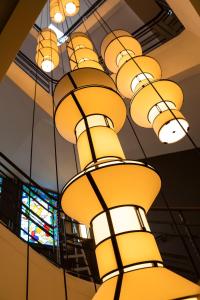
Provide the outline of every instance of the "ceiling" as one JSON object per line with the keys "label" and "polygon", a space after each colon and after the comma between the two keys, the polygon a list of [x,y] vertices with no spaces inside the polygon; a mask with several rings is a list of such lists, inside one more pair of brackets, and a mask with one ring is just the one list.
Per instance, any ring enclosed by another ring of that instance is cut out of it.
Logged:
{"label": "ceiling", "polygon": [[[6,76],[0,84],[0,138],[1,142],[0,150],[25,172],[29,175],[30,167],[30,154],[33,101],[18,87]],[[56,180],[54,147],[52,118],[36,104],[36,106],[33,147],[33,164],[32,175],[33,179],[46,188],[56,190]],[[193,138],[198,146],[200,146],[199,127],[200,91],[199,87],[200,77],[200,68],[198,67],[192,72],[184,73],[184,77],[176,76],[173,79],[179,83],[184,92],[185,100],[182,111],[186,117],[190,124],[190,134]],[[126,2],[121,0],[107,0],[106,16],[106,17],[115,30],[120,27],[131,32],[143,24],[144,20],[136,14]],[[152,129],[145,129],[133,124],[142,145],[148,157],[152,157],[168,153],[178,152],[189,149],[193,147],[187,137],[177,143],[170,145],[161,144],[158,140]],[[66,182],[76,173],[76,166],[73,145],[67,142],[57,133],[56,138],[58,161],[59,185],[61,189]],[[127,158],[132,159],[143,159],[144,157],[131,127],[127,120],[119,135],[119,137]],[[101,41],[106,34],[97,22],[88,19],[88,25],[93,40],[98,49]],[[32,59],[34,59],[36,41],[34,36],[31,32],[24,42],[21,49]],[[59,75],[63,73],[61,69],[57,71]],[[65,71],[69,70],[66,62]],[[127,110],[130,104],[127,101]]]}

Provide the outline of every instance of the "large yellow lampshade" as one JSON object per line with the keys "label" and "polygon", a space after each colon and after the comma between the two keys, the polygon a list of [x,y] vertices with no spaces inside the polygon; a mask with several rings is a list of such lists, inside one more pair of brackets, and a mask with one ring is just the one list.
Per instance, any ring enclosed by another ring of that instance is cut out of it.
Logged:
{"label": "large yellow lampshade", "polygon": [[[126,117],[126,108],[120,96],[116,91],[116,87],[112,79],[105,73],[99,69],[89,68],[81,68],[65,75],[57,85],[54,94],[55,102],[57,106],[55,119],[57,128],[60,134],[66,139],[71,142],[76,143],[76,136],[75,129],[77,125],[83,118],[82,113],[85,116],[96,114],[102,115],[107,117],[112,121],[114,132],[119,132],[123,125]],[[77,101],[81,108],[81,112],[77,105]]]}
{"label": "large yellow lampshade", "polygon": [[44,28],[40,33],[38,39],[38,44],[36,50],[36,55],[35,59],[37,64],[42,70],[46,72],[50,72],[56,68],[58,66],[59,62],[59,58],[57,42],[57,37],[54,31],[50,30],[52,29]]}
{"label": "large yellow lampshade", "polygon": [[[122,205],[136,205],[144,208],[147,213],[159,191],[161,186],[161,181],[159,176],[155,170],[150,166],[146,166],[142,163],[126,160],[119,160],[98,165],[97,170],[93,167],[88,168],[70,181],[63,190],[62,203],[62,208],[67,215],[72,216],[81,223],[89,225],[93,217],[104,211],[91,185],[91,177],[100,191],[106,203],[106,206],[110,208]],[[81,206],[81,211],[77,208]],[[70,200],[71,205],[68,204]]]}
{"label": "large yellow lampshade", "polygon": [[64,21],[65,17],[65,13],[63,9],[63,4],[62,6],[61,0],[50,0],[50,14],[51,20],[55,23],[62,23]]}
{"label": "large yellow lampshade", "polygon": [[79,49],[81,49],[85,48],[93,50],[93,44],[91,40],[89,39],[87,35],[81,32],[75,32],[70,35],[69,40],[67,44],[67,51],[69,58],[73,53],[73,52]]}
{"label": "large yellow lampshade", "polygon": [[96,52],[94,51],[94,47],[87,35],[82,33],[76,32],[71,35],[69,41],[67,45],[67,51],[69,58],[70,66],[72,70],[74,70],[80,68],[86,68],[86,67],[99,69],[103,70],[102,66],[100,65],[98,56]]}
{"label": "large yellow lampshade", "polygon": [[131,34],[125,31],[121,30],[117,30],[108,34],[103,41],[101,47],[101,54],[104,59],[107,66],[109,70],[113,73],[117,73],[118,70],[123,63],[128,60],[132,57],[137,56],[142,54],[142,49],[140,45],[137,40],[133,38]]}
{"label": "large yellow lampshade", "polygon": [[[124,64],[122,66],[118,71],[116,75],[116,79],[115,79],[119,92],[125,97],[131,99],[136,92],[141,88],[146,85],[150,83],[149,82],[146,77],[152,81],[157,80],[161,78],[161,70],[159,65],[156,60],[148,56],[136,56],[135,59],[136,63],[131,59],[130,59]],[[145,77],[143,73],[147,76]]]}
{"label": "large yellow lampshade", "polygon": [[[161,267],[150,267],[148,268],[144,268],[136,271],[124,273],[121,288],[120,294],[118,298],[120,300],[128,300],[132,299],[145,300],[171,300],[180,299],[191,300],[195,300],[199,299],[200,290],[199,286],[184,278],[165,268]],[[116,276],[103,283],[97,292],[93,299],[93,300],[114,299],[115,294],[119,277]]]}
{"label": "large yellow lampshade", "polygon": [[65,15],[69,17],[75,16],[79,11],[80,7],[80,1],[78,0],[61,0],[63,4],[65,12]]}

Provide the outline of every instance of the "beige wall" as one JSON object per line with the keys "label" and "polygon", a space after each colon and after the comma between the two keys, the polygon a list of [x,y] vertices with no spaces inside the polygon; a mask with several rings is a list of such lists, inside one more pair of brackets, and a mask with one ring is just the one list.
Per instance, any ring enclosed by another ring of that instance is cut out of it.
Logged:
{"label": "beige wall", "polygon": [[[4,226],[0,225],[0,300],[26,300],[26,257],[27,245],[8,230]],[[29,300],[65,300],[64,289],[63,271],[52,264],[46,259],[30,248],[30,258],[29,281]],[[68,275],[66,276],[68,296],[68,300],[91,300],[95,292],[93,283],[88,282],[72,276]]]}
{"label": "beige wall", "polygon": [[162,72],[162,78],[171,78],[175,76],[180,76],[184,73],[187,76],[190,71],[200,67],[200,38],[194,34],[187,30],[184,30],[181,34],[154,50],[147,55],[154,57],[158,61],[161,66]]}

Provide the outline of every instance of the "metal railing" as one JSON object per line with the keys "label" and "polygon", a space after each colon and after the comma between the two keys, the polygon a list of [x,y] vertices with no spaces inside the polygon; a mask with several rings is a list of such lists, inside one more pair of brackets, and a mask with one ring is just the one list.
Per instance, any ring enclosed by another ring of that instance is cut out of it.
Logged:
{"label": "metal railing", "polygon": [[[15,234],[24,242],[29,243],[29,246],[46,257],[51,262],[59,267],[63,267],[67,272],[76,276],[92,281],[94,277],[90,270],[90,266],[88,263],[84,248],[85,240],[80,237],[77,231],[73,232],[73,227],[76,227],[80,224],[61,213],[56,204],[59,198],[59,197],[55,192],[47,191],[39,185],[21,170],[2,153],[0,153],[0,222]],[[39,229],[40,233],[42,232],[42,236],[46,236],[45,240],[46,244],[43,244],[37,236],[33,235],[30,229],[31,225]],[[42,213],[48,214],[48,220],[38,214],[36,210],[33,209],[33,203],[35,203],[38,208],[42,210]],[[22,221],[24,217],[28,224],[29,225],[22,227]],[[2,202],[6,203],[4,209],[2,209]],[[13,208],[10,210],[5,208],[10,206]],[[50,217],[54,220],[50,223],[49,221]]]}
{"label": "metal railing", "polygon": [[[198,282],[200,278],[200,217],[199,219],[200,211],[200,207],[172,207],[168,208],[164,207],[155,207],[150,210],[148,216],[149,222],[156,239],[164,261],[165,265],[170,269],[184,276],[193,281]],[[173,220],[172,217],[172,213],[173,215]]]}
{"label": "metal railing", "polygon": [[[199,220],[200,207],[173,207],[169,208],[163,207],[155,207],[149,210],[148,217],[149,223],[157,242],[166,267],[196,282],[200,280],[200,218]],[[22,205],[21,194],[22,190],[19,189],[18,199],[19,205],[15,209],[15,214],[16,218],[13,219],[5,215],[5,211],[0,210],[0,218],[2,223],[22,240],[20,233],[21,229],[27,235],[29,235],[29,245],[39,252],[47,257],[54,264],[65,269],[69,273],[84,279],[91,280],[95,282],[99,282],[98,269],[96,263],[94,251],[94,244],[92,239],[85,239],[80,236],[78,228],[79,223],[64,215],[64,213],[57,211],[60,219],[60,223],[58,243],[54,243],[52,246],[44,245],[37,240],[28,232],[22,228],[19,221],[22,213],[21,207]],[[13,184],[21,187],[25,187],[25,192],[36,201],[42,194],[38,195],[37,189],[40,189],[47,199],[55,194],[48,192],[41,187],[31,179],[4,155],[0,153],[0,172],[3,178],[9,178]],[[0,180],[0,195],[6,192],[7,196],[7,204],[12,201],[13,196],[9,190],[5,191],[3,184]],[[31,222],[35,223],[35,219],[33,218],[34,212],[30,210],[26,215],[27,219],[29,217]],[[45,233],[50,234],[54,237],[53,230],[53,225],[50,232],[43,227],[41,228]],[[48,204],[52,209],[57,210],[57,207],[49,203]],[[44,220],[39,220],[49,226],[50,224]],[[57,197],[53,197],[54,201],[57,201]],[[41,201],[46,201],[43,197]],[[170,217],[173,213],[173,219]],[[31,244],[30,240],[34,241]],[[35,189],[32,187],[38,187]]]}

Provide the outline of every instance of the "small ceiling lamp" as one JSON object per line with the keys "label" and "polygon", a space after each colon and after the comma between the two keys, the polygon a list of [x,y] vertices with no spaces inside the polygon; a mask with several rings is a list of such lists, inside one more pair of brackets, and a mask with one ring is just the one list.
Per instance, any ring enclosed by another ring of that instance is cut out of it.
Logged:
{"label": "small ceiling lamp", "polygon": [[63,7],[61,1],[62,0],[50,0],[50,14],[51,20],[55,23],[62,23],[64,21],[65,17],[65,13],[63,9]]}
{"label": "small ceiling lamp", "polygon": [[79,11],[80,5],[80,1],[78,0],[61,0],[63,4],[65,11],[65,15],[69,17],[75,16]]}
{"label": "small ceiling lamp", "polygon": [[56,68],[58,66],[59,62],[59,58],[57,42],[57,37],[55,33],[51,29],[47,28],[44,28],[40,33],[38,39],[38,44],[36,50],[36,55],[35,59],[37,64],[42,70],[46,72],[50,72]]}
{"label": "small ceiling lamp", "polygon": [[[162,259],[158,250],[155,239],[148,225],[146,215],[160,189],[161,181],[156,171],[150,166],[137,161],[126,160],[117,135],[126,120],[126,108],[121,97],[116,91],[116,87],[111,77],[98,68],[90,67],[83,67],[81,63],[76,64],[76,70],[68,73],[59,81],[55,89],[54,96],[56,107],[55,121],[57,129],[62,136],[69,141],[77,144],[81,172],[74,176],[65,186],[62,192],[62,207],[64,212],[81,223],[92,227],[96,247],[95,250],[100,276],[103,283],[92,300],[109,300],[152,299],[156,300],[165,299],[174,299],[186,296],[198,295],[200,287],[164,268]],[[91,49],[91,41],[81,34],[75,36],[71,41],[69,55],[85,48],[87,42],[87,48]]]}
{"label": "small ceiling lamp", "polygon": [[86,34],[77,32],[71,35],[68,43],[67,44],[67,51],[69,58],[71,69],[74,70],[79,68],[83,68],[88,67],[103,70],[102,66],[100,65],[98,56],[96,52],[95,53],[93,44]]}
{"label": "small ceiling lamp", "polygon": [[127,32],[121,30],[117,30],[107,35],[102,44],[101,51],[102,55],[109,70],[115,74],[115,82],[120,93],[125,97],[131,99],[131,108],[130,110],[132,118],[138,125],[148,128],[152,127],[162,143],[173,143],[178,141],[183,138],[188,130],[189,126],[183,115],[179,111],[182,105],[183,99],[183,95],[179,86],[171,81],[167,80],[161,80],[161,70],[157,61],[149,56],[142,56],[142,50],[138,42]]}

